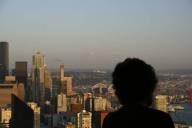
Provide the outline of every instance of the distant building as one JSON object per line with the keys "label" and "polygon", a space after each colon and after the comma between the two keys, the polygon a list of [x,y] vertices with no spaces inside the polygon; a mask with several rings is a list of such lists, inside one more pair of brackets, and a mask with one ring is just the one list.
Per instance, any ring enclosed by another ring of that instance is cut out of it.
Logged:
{"label": "distant building", "polygon": [[66,128],[76,128],[76,125],[71,123],[67,123],[65,127]]}
{"label": "distant building", "polygon": [[34,102],[39,103],[41,105],[43,105],[44,104],[46,100],[50,100],[51,95],[52,91],[52,80],[51,75],[46,65],[45,64],[45,57],[42,53],[38,52],[34,55],[33,55],[32,72],[32,92],[33,98],[32,98]]}
{"label": "distant building", "polygon": [[184,122],[174,122],[175,128],[191,128]]}
{"label": "distant building", "polygon": [[163,112],[168,112],[168,96],[166,95],[157,95],[155,98],[155,108],[158,110],[165,111]]}
{"label": "distant building", "polygon": [[5,78],[5,76],[9,74],[9,46],[8,42],[0,42],[0,82],[3,82]]}
{"label": "distant building", "polygon": [[113,89],[113,85],[109,85],[108,90],[108,96],[113,97],[115,96],[115,90]]}
{"label": "distant building", "polygon": [[86,110],[82,110],[81,112],[77,114],[77,128],[92,128],[92,116],[91,112],[87,112]]}
{"label": "distant building", "polygon": [[92,95],[92,93],[84,93],[83,96],[85,102],[87,99],[94,97]]}
{"label": "distant building", "polygon": [[44,103],[45,89],[44,85],[45,65],[45,59],[44,55],[39,52],[37,52],[34,56],[33,54],[32,70],[32,75],[33,97],[33,101],[37,103],[43,104]]}
{"label": "distant building", "polygon": [[69,96],[73,95],[72,86],[72,77],[65,77],[64,72],[64,65],[62,65],[64,64],[60,65],[60,75],[59,76],[60,80],[60,84],[59,93],[61,93],[61,92],[67,95],[68,96]]}
{"label": "distant building", "polygon": [[23,101],[25,101],[25,93],[26,95],[24,88],[24,84],[23,83],[19,83],[17,87],[17,92],[18,92],[17,96]]}
{"label": "distant building", "polygon": [[189,103],[192,104],[192,89],[191,87],[188,91],[188,93]]}
{"label": "distant building", "polygon": [[16,80],[15,76],[5,76],[5,80],[4,83],[17,83]]}
{"label": "distant building", "polygon": [[8,84],[0,84],[0,105],[11,104],[11,95],[14,94],[19,97],[23,102],[24,100],[24,94],[25,96],[24,91],[24,86],[23,84],[9,83],[10,84],[6,83]]}
{"label": "distant building", "polygon": [[45,79],[44,77],[45,83],[44,81],[45,87],[45,100],[48,101],[46,100],[50,101],[52,96],[52,79],[51,74],[48,69],[46,65],[45,68]]}
{"label": "distant building", "polygon": [[57,113],[67,112],[67,98],[65,94],[62,93],[58,95],[57,98]]}
{"label": "distant building", "polygon": [[20,82],[18,83],[23,83],[24,85],[25,93],[27,94],[25,98],[27,101],[29,98],[29,88],[27,84],[27,78],[28,80],[27,76],[28,78],[27,73],[27,62],[25,61],[19,61],[15,63],[15,71],[16,81]]}
{"label": "distant building", "polygon": [[28,102],[27,105],[33,110],[34,114],[34,120],[33,118],[34,122],[34,127],[32,128],[40,128],[40,108],[37,104],[37,103],[32,102]]}
{"label": "distant building", "polygon": [[63,80],[64,76],[64,64],[61,64],[60,67],[60,77],[59,75],[60,80]]}
{"label": "distant building", "polygon": [[71,103],[71,108],[70,109],[72,113],[78,113],[82,111],[83,107],[81,103],[73,103],[72,105]]}
{"label": "distant building", "polygon": [[94,100],[94,111],[105,111],[107,107],[107,99],[100,97],[95,97]]}
{"label": "distant building", "polygon": [[5,128],[8,128],[9,127],[9,123],[11,118],[11,107],[7,106],[3,106],[5,107],[1,107],[0,110],[0,123],[2,123]]}
{"label": "distant building", "polygon": [[65,87],[64,92],[65,92],[67,96],[69,96],[73,95],[72,88],[72,77],[64,77],[64,82],[65,80],[64,85]]}
{"label": "distant building", "polygon": [[87,98],[85,101],[85,110],[91,112],[95,111],[94,110],[94,98]]}
{"label": "distant building", "polygon": [[93,112],[92,115],[92,128],[102,128],[103,123],[104,119],[108,114],[110,112],[106,111],[96,111],[98,112]]}
{"label": "distant building", "polygon": [[93,86],[92,87],[92,91],[94,96],[107,96],[108,92],[108,85],[101,83],[99,83]]}

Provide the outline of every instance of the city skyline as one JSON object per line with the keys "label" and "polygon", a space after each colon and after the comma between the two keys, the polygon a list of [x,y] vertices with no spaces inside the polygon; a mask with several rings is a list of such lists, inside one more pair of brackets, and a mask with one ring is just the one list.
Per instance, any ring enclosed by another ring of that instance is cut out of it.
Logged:
{"label": "city skyline", "polygon": [[168,1],[164,0],[158,0],[156,1],[148,0],[144,2],[140,0],[136,1],[131,0],[129,1],[115,1],[111,0],[101,1],[89,1],[85,0],[81,1],[47,1],[46,3],[42,1],[5,1],[0,2],[0,15],[3,19],[0,21],[1,37],[1,41],[7,41],[10,45],[10,68],[14,68],[14,61],[28,61],[30,68],[31,66],[31,56],[35,53],[39,51],[45,55],[47,64],[50,69],[57,68],[60,63],[64,63],[68,69],[113,69],[116,64],[117,63],[128,57],[138,57],[153,65],[157,69],[192,69],[192,58],[191,53],[192,41],[191,37],[192,29],[192,2],[189,0],[184,1],[176,0],[172,0]]}

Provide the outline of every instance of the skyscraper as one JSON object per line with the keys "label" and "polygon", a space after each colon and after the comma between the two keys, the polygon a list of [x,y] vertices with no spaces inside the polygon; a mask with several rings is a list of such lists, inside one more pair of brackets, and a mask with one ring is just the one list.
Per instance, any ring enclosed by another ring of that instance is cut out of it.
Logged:
{"label": "skyscraper", "polygon": [[7,83],[9,84],[0,84],[0,105],[9,104],[11,104],[11,94],[14,94],[20,98],[20,100],[24,100],[24,88],[23,84],[11,83]]}
{"label": "skyscraper", "polygon": [[26,104],[33,110],[34,114],[34,124],[33,122],[34,126],[33,128],[40,128],[40,108],[37,104],[33,102],[30,102]]}
{"label": "skyscraper", "polygon": [[87,110],[82,110],[82,112],[78,113],[77,116],[77,128],[92,128],[92,113],[90,112],[85,111]]}
{"label": "skyscraper", "polygon": [[9,46],[8,42],[0,42],[0,82],[4,81],[5,76],[8,75],[9,71]]}
{"label": "skyscraper", "polygon": [[67,98],[65,94],[62,93],[58,95],[57,98],[57,113],[66,112],[67,112]]}
{"label": "skyscraper", "polygon": [[9,122],[11,118],[11,107],[9,106],[1,106],[0,109],[0,123],[2,123],[5,128],[8,128],[9,126]]}
{"label": "skyscraper", "polygon": [[72,86],[72,77],[66,77],[64,74],[64,66],[62,63],[60,66],[60,75],[59,76],[60,80],[60,84],[59,93],[63,93],[67,95],[68,96],[69,96],[73,95]]}
{"label": "skyscraper", "polygon": [[168,96],[166,95],[157,95],[155,98],[155,103],[156,109],[166,112],[168,112]]}
{"label": "skyscraper", "polygon": [[62,80],[64,77],[64,64],[61,64],[60,67],[60,79]]}
{"label": "skyscraper", "polygon": [[44,83],[45,67],[45,59],[44,55],[39,52],[37,52],[34,56],[33,54],[32,71],[32,83],[33,101],[35,101],[37,103],[43,103],[44,101],[45,90]]}
{"label": "skyscraper", "polygon": [[46,65],[45,67],[44,81],[45,89],[45,99],[46,101],[50,101],[51,100],[52,92],[52,79],[51,74]]}
{"label": "skyscraper", "polygon": [[93,112],[92,115],[92,128],[102,128],[103,122],[105,117],[108,115],[109,111],[96,111],[98,112]]}
{"label": "skyscraper", "polygon": [[15,74],[17,82],[22,83],[24,84],[25,94],[28,94],[24,96],[26,96],[25,99],[29,99],[29,87],[27,85],[27,62],[16,62],[15,65]]}

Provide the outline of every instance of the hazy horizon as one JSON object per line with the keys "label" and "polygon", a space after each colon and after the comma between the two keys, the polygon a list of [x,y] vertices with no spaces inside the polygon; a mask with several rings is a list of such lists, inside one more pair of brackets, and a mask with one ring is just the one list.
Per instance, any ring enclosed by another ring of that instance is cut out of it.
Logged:
{"label": "hazy horizon", "polygon": [[64,63],[66,68],[71,69],[112,69],[119,61],[123,61],[127,57],[139,57],[159,70],[166,69],[192,69],[192,1],[190,0],[134,0],[99,0],[95,1],[85,0],[80,1],[76,0],[71,1],[63,0],[51,1],[53,0],[41,1],[35,0],[31,1],[19,0],[20,1],[6,0],[1,0],[0,3],[0,34],[1,36],[0,41],[5,41],[9,42],[10,48],[10,67],[13,68],[15,61],[27,61],[31,63],[33,54],[38,51],[42,52],[46,58],[46,63],[50,69],[57,68],[60,63]]}

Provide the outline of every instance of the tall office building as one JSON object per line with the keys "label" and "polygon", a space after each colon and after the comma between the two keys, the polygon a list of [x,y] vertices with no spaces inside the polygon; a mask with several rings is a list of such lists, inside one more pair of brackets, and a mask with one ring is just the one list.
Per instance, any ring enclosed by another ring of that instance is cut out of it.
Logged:
{"label": "tall office building", "polygon": [[11,83],[7,83],[3,84],[0,84],[0,105],[11,104],[11,95],[14,94],[20,98],[20,100],[24,100],[24,88],[23,84]]}
{"label": "tall office building", "polygon": [[46,78],[44,78],[45,92],[45,99],[46,101],[50,101],[52,96],[52,79],[51,74],[46,65],[45,67],[45,72],[44,77]]}
{"label": "tall office building", "polygon": [[67,98],[65,94],[62,93],[58,95],[57,98],[57,113],[67,112]]}
{"label": "tall office building", "polygon": [[15,65],[15,73],[16,79],[19,83],[23,83],[26,87],[27,79],[27,62],[16,62]]}
{"label": "tall office building", "polygon": [[92,128],[102,128],[103,122],[105,117],[108,115],[109,111],[99,111],[97,112],[93,112],[92,115]]}
{"label": "tall office building", "polygon": [[64,76],[64,64],[61,64],[60,67],[60,77],[59,75],[60,80],[63,80]]}
{"label": "tall office building", "polygon": [[34,102],[42,104],[44,103],[45,89],[44,85],[45,71],[45,59],[44,55],[39,52],[37,52],[34,56],[33,54],[32,67],[32,84],[33,100]]}
{"label": "tall office building", "polygon": [[92,128],[92,113],[90,112],[85,111],[87,110],[82,110],[81,112],[77,114],[77,128]]}
{"label": "tall office building", "polygon": [[0,82],[4,81],[5,76],[8,75],[9,71],[9,46],[8,42],[0,42]]}
{"label": "tall office building", "polygon": [[65,126],[65,128],[76,128],[76,125],[71,123],[72,122],[68,122]]}
{"label": "tall office building", "polygon": [[72,77],[65,77],[64,72],[64,66],[62,63],[60,66],[60,75],[59,76],[60,80],[60,84],[59,93],[61,93],[61,92],[67,95],[68,96],[69,96],[73,95],[72,86]]}
{"label": "tall office building", "polygon": [[70,111],[73,113],[78,113],[82,111],[83,107],[81,103],[72,103],[70,106]]}
{"label": "tall office building", "polygon": [[38,103],[30,102],[28,103],[27,103],[29,107],[33,110],[34,114],[34,121],[33,119],[34,123],[33,122],[34,126],[33,128],[40,128],[40,107],[36,104]]}
{"label": "tall office building", "polygon": [[166,112],[168,112],[168,96],[166,95],[157,95],[155,98],[155,105],[156,109]]}
{"label": "tall office building", "polygon": [[72,77],[64,77],[64,82],[65,80],[64,85],[65,89],[64,87],[64,93],[68,96],[72,96],[73,95],[72,86]]}
{"label": "tall office building", "polygon": [[94,100],[94,111],[105,111],[107,108],[107,99],[100,97],[95,97]]}
{"label": "tall office building", "polygon": [[9,127],[9,123],[11,118],[11,107],[9,106],[2,106],[4,107],[0,107],[0,123],[2,123],[5,128],[8,128]]}
{"label": "tall office building", "polygon": [[25,97],[26,95],[25,99],[28,100],[29,98],[29,88],[27,84],[27,62],[23,61],[23,63],[21,60],[20,62],[16,62],[15,65],[15,71],[16,81],[20,83],[23,83],[24,84],[25,94],[26,94]]}

